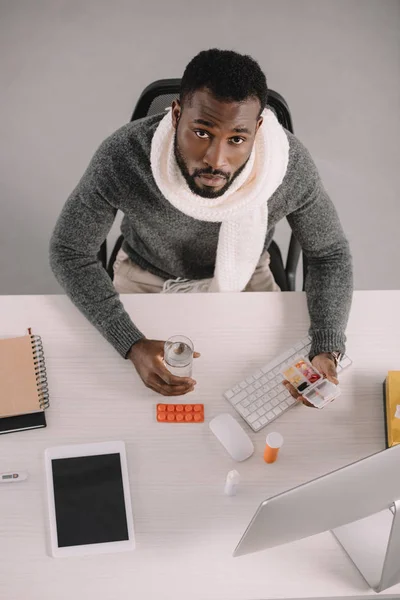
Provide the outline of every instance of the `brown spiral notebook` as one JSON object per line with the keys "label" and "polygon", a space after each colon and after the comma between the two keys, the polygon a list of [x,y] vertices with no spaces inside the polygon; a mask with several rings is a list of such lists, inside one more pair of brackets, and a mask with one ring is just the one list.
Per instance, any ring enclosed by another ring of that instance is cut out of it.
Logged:
{"label": "brown spiral notebook", "polygon": [[49,397],[46,371],[42,341],[40,336],[32,335],[29,330],[28,335],[12,338],[0,339],[0,434],[15,431],[45,427],[46,423],[44,411],[49,405]]}

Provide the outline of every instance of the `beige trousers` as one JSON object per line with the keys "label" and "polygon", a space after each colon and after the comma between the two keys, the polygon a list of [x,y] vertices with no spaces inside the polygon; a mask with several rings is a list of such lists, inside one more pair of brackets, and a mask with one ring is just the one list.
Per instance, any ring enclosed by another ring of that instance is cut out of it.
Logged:
{"label": "beige trousers", "polygon": [[[118,253],[114,265],[114,286],[117,292],[121,294],[128,293],[161,293],[165,280],[143,269],[137,265],[129,258],[125,252],[121,249]],[[270,255],[266,250],[261,256],[260,260],[251,278],[244,291],[248,292],[271,291],[281,291],[275,281],[269,266],[270,260]]]}

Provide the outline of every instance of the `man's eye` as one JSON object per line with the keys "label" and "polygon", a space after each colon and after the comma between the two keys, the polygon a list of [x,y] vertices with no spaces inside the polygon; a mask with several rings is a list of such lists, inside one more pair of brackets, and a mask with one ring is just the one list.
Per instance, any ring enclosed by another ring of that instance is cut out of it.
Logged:
{"label": "man's eye", "polygon": [[209,138],[209,134],[205,131],[200,130],[196,130],[195,133],[200,139],[207,139]]}
{"label": "man's eye", "polygon": [[245,140],[244,138],[238,137],[233,137],[235,138],[231,138],[231,142],[235,145],[239,145],[243,143]]}

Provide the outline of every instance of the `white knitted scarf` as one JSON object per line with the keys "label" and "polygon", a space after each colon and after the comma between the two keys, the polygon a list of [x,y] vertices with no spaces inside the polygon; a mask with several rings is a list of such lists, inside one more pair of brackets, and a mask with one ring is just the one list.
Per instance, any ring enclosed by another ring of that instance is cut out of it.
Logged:
{"label": "white knitted scarf", "polygon": [[176,161],[174,150],[174,139],[175,131],[170,110],[161,121],[153,137],[151,147],[151,167],[156,184],[166,199],[177,209],[186,215],[199,220],[211,222],[221,222],[214,274],[213,278],[198,280],[177,279],[165,281],[163,292],[220,292],[243,291],[254,272],[264,247],[268,222],[268,200],[283,181],[287,169],[289,153],[289,144],[285,132],[274,114],[269,108],[262,112],[263,122],[257,133],[250,157],[244,169],[224,194],[216,199],[203,198],[190,190]]}

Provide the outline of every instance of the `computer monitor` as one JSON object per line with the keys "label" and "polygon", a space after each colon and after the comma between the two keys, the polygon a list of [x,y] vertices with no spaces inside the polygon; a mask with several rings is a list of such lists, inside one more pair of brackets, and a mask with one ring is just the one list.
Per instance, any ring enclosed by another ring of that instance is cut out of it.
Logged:
{"label": "computer monitor", "polygon": [[234,552],[235,557],[255,552],[331,530],[371,587],[378,592],[400,581],[400,484],[400,444],[370,456],[266,500],[258,508]]}

